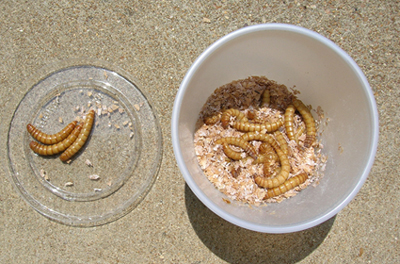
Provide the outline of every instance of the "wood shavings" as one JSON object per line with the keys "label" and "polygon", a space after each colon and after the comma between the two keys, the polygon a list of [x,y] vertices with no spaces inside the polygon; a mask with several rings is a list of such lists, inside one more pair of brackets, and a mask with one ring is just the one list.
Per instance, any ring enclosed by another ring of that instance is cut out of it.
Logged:
{"label": "wood shavings", "polygon": [[66,182],[64,185],[64,187],[70,187],[74,186],[74,183],[72,182]]}
{"label": "wood shavings", "polygon": [[93,167],[93,165],[89,159],[86,159],[85,164],[89,167]]}
{"label": "wood shavings", "polygon": [[58,122],[59,120],[59,123],[63,124],[64,122],[62,118],[63,117],[59,117]]}
{"label": "wood shavings", "polygon": [[46,181],[50,181],[50,179],[47,173],[44,169],[40,169],[40,173],[39,171],[41,177],[45,179]]}
{"label": "wood shavings", "polygon": [[[230,199],[243,202],[249,205],[259,205],[267,203],[278,203],[294,196],[301,190],[310,185],[315,185],[323,175],[322,169],[325,169],[327,158],[321,154],[322,144],[316,143],[311,147],[305,149],[304,144],[306,137],[305,132],[296,138],[298,143],[294,140],[289,140],[284,126],[279,127],[279,135],[281,132],[284,136],[279,138],[280,144],[285,140],[287,144],[289,161],[291,169],[288,179],[292,178],[302,173],[306,173],[308,177],[305,182],[281,195],[264,200],[268,189],[261,188],[254,182],[254,175],[263,174],[263,163],[253,163],[253,158],[247,157],[237,161],[229,159],[224,152],[222,146],[214,144],[217,139],[231,137],[241,137],[244,133],[236,130],[231,125],[237,116],[232,116],[228,121],[230,125],[224,128],[219,118],[214,124],[205,124],[202,120],[208,120],[217,115],[221,116],[224,109],[236,109],[249,118],[249,122],[259,124],[267,122],[274,122],[284,118],[285,109],[291,104],[295,95],[288,90],[286,86],[278,84],[264,77],[257,77],[253,76],[243,80],[234,81],[218,88],[207,100],[200,113],[194,140],[194,147],[200,167],[211,183]],[[305,126],[301,115],[295,113],[293,121],[294,132]],[[261,96],[267,88],[270,95],[270,102],[269,106],[260,105]],[[271,162],[270,172],[280,169],[280,162]],[[261,142],[252,142],[253,146],[258,150]],[[268,132],[264,130],[257,133],[264,134]],[[317,108],[321,114],[323,109]],[[318,115],[319,119],[325,116]],[[269,134],[275,138],[275,134]],[[299,94],[297,90],[292,90]]]}
{"label": "wood shavings", "polygon": [[140,110],[140,108],[139,104],[134,104],[135,109],[138,111]]}
{"label": "wood shavings", "polygon": [[111,104],[111,108],[114,112],[115,111],[120,108],[119,107],[119,106],[115,104],[113,104],[112,106]]}
{"label": "wood shavings", "polygon": [[100,179],[100,176],[95,174],[91,175],[90,175],[87,177],[91,180],[96,181]]}

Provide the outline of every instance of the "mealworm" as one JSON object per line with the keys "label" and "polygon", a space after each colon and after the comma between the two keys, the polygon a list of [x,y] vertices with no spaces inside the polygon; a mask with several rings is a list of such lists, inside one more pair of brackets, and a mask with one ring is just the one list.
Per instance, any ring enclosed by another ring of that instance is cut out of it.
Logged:
{"label": "mealworm", "polygon": [[291,104],[286,108],[284,116],[285,121],[285,125],[286,133],[289,139],[290,140],[294,140],[294,121],[293,121],[295,110],[295,106]]}
{"label": "mealworm", "polygon": [[212,125],[216,123],[220,120],[221,115],[219,114],[216,115],[204,118],[204,123],[208,125]]}
{"label": "mealworm", "polygon": [[73,144],[73,143],[77,138],[82,128],[82,127],[81,123],[80,125],[76,126],[73,131],[69,134],[67,138],[60,142],[56,144],[50,145],[43,145],[37,142],[33,141],[31,141],[29,145],[32,150],[37,154],[45,156],[57,154],[63,151]]}
{"label": "mealworm", "polygon": [[32,124],[28,124],[27,127],[28,132],[32,135],[33,138],[42,143],[47,145],[59,143],[60,142],[67,138],[69,134],[73,131],[77,123],[77,121],[73,121],[65,127],[62,130],[55,134],[50,135],[42,132],[34,126]]}
{"label": "mealworm", "polygon": [[221,121],[223,128],[227,128],[229,124],[231,115],[232,116],[234,116],[238,119],[236,120],[239,121],[247,122],[248,120],[244,114],[238,110],[233,108],[232,108],[223,112],[221,119]]}
{"label": "mealworm", "polygon": [[[264,142],[260,145],[259,150],[260,156],[262,156],[271,160],[277,161],[278,159],[278,157],[272,146],[269,143],[265,142]],[[261,160],[259,161],[264,162],[265,159],[261,158],[259,159]]]}
{"label": "mealworm", "polygon": [[256,176],[255,180],[256,184],[260,186],[260,187],[269,188],[273,188],[278,186],[285,182],[289,175],[290,171],[290,165],[289,160],[287,155],[285,155],[278,145],[278,143],[270,136],[266,134],[262,134],[260,135],[267,136],[266,138],[268,138],[268,143],[270,143],[274,149],[278,156],[281,164],[281,170],[278,175],[273,178],[268,179],[260,177],[261,176]]}
{"label": "mealworm", "polygon": [[263,107],[268,107],[270,104],[270,93],[268,89],[265,89],[261,96],[261,102],[260,106]]}
{"label": "mealworm", "polygon": [[241,138],[237,137],[227,137],[225,138],[221,138],[215,141],[216,144],[223,144],[225,143],[237,146],[242,148],[248,154],[255,159],[257,159],[256,154],[256,152],[250,143],[246,141]]}
{"label": "mealworm", "polygon": [[306,138],[304,142],[304,146],[308,148],[309,147],[314,143],[316,135],[315,121],[309,109],[305,106],[301,100],[294,98],[293,100],[293,104],[300,113],[301,114],[306,125]]}
{"label": "mealworm", "polygon": [[276,131],[279,127],[283,125],[283,121],[281,119],[276,122],[269,123],[271,122],[265,122],[261,124],[258,124],[246,122],[241,121],[243,122],[234,121],[233,123],[233,127],[238,130],[244,132],[248,132],[261,131],[265,129],[267,132],[271,132]]}
{"label": "mealworm", "polygon": [[286,140],[283,135],[280,131],[275,131],[274,133],[275,137],[279,144],[281,149],[285,155],[288,155],[288,145]]}
{"label": "mealworm", "polygon": [[264,199],[266,199],[277,196],[286,192],[305,182],[308,177],[309,176],[305,173],[302,173],[298,175],[287,180],[281,185],[277,187],[267,190],[267,194],[265,195]]}
{"label": "mealworm", "polygon": [[264,163],[268,160],[274,161],[278,161],[278,155],[277,157],[276,153],[268,153],[264,154],[260,154],[258,155],[256,160],[253,161],[253,164],[259,164]]}
{"label": "mealworm", "polygon": [[267,153],[274,152],[274,150],[272,146],[268,143],[267,142],[263,142],[259,147],[259,153],[263,153],[261,154]]}
{"label": "mealworm", "polygon": [[81,149],[85,143],[91,131],[93,125],[94,119],[94,114],[95,114],[94,110],[90,110],[86,116],[85,121],[85,122],[81,131],[78,136],[78,137],[74,142],[69,148],[65,150],[60,157],[61,161],[67,161]]}
{"label": "mealworm", "polygon": [[295,133],[294,138],[296,142],[297,144],[298,142],[299,137],[303,134],[305,130],[305,126],[301,126],[297,129],[299,130]]}
{"label": "mealworm", "polygon": [[242,156],[242,152],[240,152],[236,151],[229,147],[230,146],[226,143],[223,143],[222,146],[223,146],[223,150],[226,156],[230,158],[231,159],[235,160],[239,160],[243,158]]}

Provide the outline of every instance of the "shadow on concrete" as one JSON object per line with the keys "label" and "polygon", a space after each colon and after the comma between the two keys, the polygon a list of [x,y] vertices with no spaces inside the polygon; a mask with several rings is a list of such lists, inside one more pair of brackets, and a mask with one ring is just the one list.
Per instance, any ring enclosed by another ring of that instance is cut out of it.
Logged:
{"label": "shadow on concrete", "polygon": [[329,232],[336,218],[334,217],[315,227],[299,232],[287,234],[270,234],[260,233],[241,228],[228,222],[221,218],[206,207],[203,204],[193,193],[186,183],[185,190],[185,201],[189,218],[192,225],[198,236],[207,247],[215,254],[222,259],[230,263],[295,263],[302,260],[310,254],[322,243]]}

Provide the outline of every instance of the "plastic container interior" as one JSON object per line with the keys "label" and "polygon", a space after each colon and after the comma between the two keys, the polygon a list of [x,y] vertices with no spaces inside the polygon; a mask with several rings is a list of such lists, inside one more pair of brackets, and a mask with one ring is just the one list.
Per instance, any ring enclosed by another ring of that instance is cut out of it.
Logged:
{"label": "plastic container interior", "polygon": [[[373,95],[365,76],[353,60],[342,50],[331,41],[312,31],[295,26],[283,24],[264,24],[244,28],[231,33],[219,40],[202,53],[189,70],[182,82],[174,103],[172,122],[172,137],[174,150],[178,165],[188,185],[195,194],[208,208],[229,222],[250,230],[271,233],[284,233],[300,231],[322,223],[335,215],[351,201],[358,192],[367,178],[375,156],[378,139],[378,116]],[[195,131],[195,124],[202,106],[215,89],[234,80],[245,78],[252,76],[265,76],[289,87],[294,87],[302,93],[298,96],[306,105],[321,106],[329,120],[321,137],[328,160],[324,176],[316,188],[310,186],[296,196],[281,203],[256,208],[237,203],[226,204],[223,200],[224,194],[220,193],[208,180],[198,165],[193,146],[193,139]]]}

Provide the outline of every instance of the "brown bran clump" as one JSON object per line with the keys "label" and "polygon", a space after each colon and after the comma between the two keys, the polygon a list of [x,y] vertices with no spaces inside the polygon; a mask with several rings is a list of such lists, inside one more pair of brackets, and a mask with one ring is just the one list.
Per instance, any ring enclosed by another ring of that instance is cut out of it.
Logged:
{"label": "brown bran clump", "polygon": [[[298,142],[288,139],[284,124],[277,129],[282,133],[288,145],[288,157],[291,169],[288,180],[302,173],[307,173],[308,177],[302,184],[280,195],[266,199],[267,189],[258,186],[255,182],[254,176],[264,176],[264,164],[256,162],[239,147],[229,145],[231,149],[238,152],[242,151],[240,160],[233,160],[226,156],[223,150],[223,146],[214,142],[218,139],[228,137],[240,137],[245,133],[235,129],[230,125],[225,129],[222,125],[220,119],[223,112],[229,109],[237,109],[247,117],[250,123],[261,124],[267,122],[274,122],[284,119],[285,110],[291,103],[298,91],[289,92],[286,86],[277,83],[264,77],[253,76],[248,78],[231,82],[216,89],[206,102],[200,113],[194,138],[195,151],[201,168],[211,183],[219,190],[231,199],[251,205],[259,205],[274,202],[280,202],[295,195],[301,190],[310,185],[317,186],[325,169],[327,158],[321,152],[323,145],[317,141],[310,147],[304,147],[305,133],[298,137]],[[293,119],[294,132],[305,126],[302,116],[296,112]],[[270,102],[268,106],[259,106],[262,95],[265,90],[269,90]],[[269,162],[269,170],[273,176],[280,167],[280,160]],[[323,117],[323,110],[319,106],[316,114],[318,118],[315,121],[317,131]],[[258,141],[249,141],[255,150],[258,150],[262,142]],[[230,117],[230,124],[234,121],[236,117]],[[265,129],[258,133],[268,133]],[[206,120],[215,120],[209,122]]]}

